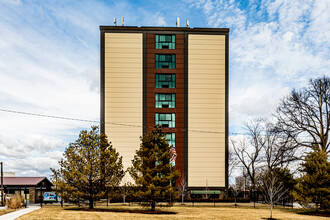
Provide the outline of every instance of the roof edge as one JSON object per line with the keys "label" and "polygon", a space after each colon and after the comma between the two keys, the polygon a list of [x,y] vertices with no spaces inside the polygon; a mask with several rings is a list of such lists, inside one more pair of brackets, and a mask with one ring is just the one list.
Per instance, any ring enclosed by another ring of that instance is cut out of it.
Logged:
{"label": "roof edge", "polygon": [[224,32],[229,33],[230,29],[228,28],[209,28],[197,27],[193,28],[187,27],[166,27],[146,26],[140,26],[142,27],[134,26],[112,26],[100,25],[99,28],[102,31],[120,30],[123,31],[127,30],[132,31],[178,31],[197,32]]}
{"label": "roof edge", "polygon": [[[45,180],[50,183],[51,186],[53,186],[52,182],[46,177],[20,177],[14,176],[16,177],[3,177],[4,181],[4,185],[33,185],[37,185],[41,182]],[[32,183],[30,182],[24,182],[18,181],[20,182],[13,182],[9,183],[6,181],[11,180],[24,180],[22,179],[31,180],[36,180],[36,181]]]}

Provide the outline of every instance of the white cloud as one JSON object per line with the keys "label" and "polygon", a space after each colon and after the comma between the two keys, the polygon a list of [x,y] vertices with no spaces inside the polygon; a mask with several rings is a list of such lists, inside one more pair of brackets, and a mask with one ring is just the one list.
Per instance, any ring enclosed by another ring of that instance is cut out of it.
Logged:
{"label": "white cloud", "polygon": [[29,157],[28,157],[24,159],[14,159],[6,160],[4,163],[4,171],[7,172],[5,171],[15,172],[16,176],[45,176],[49,177],[51,174],[50,168],[58,168],[58,160],[61,158],[51,158],[48,156],[52,153],[49,153],[48,155]]}
{"label": "white cloud", "polygon": [[274,111],[279,99],[285,96],[289,92],[289,88],[284,86],[279,82],[263,79],[257,79],[255,83],[254,80],[245,81],[250,85],[241,88],[237,87],[231,89],[230,110],[230,122],[234,125],[239,125],[243,126],[243,123],[250,120],[254,118],[265,117],[270,117]]}
{"label": "white cloud", "polygon": [[[156,10],[147,10],[142,7],[137,7],[125,1],[119,1],[110,3],[86,1],[72,1],[63,3],[53,2],[6,1],[2,0],[0,18],[0,109],[4,109],[89,120],[98,121],[100,113],[99,78],[99,25],[112,25],[113,17],[125,16],[125,25],[140,25],[167,26],[165,14]],[[57,161],[61,158],[65,146],[77,139],[79,131],[83,129],[89,129],[94,123],[81,122],[10,113],[0,111],[0,159],[5,162],[6,171],[14,171],[21,175],[49,175],[49,166],[57,166]]]}
{"label": "white cloud", "polygon": [[13,5],[18,6],[16,5],[21,5],[22,4],[21,0],[0,0],[0,3],[10,4]]}
{"label": "white cloud", "polygon": [[244,28],[247,19],[245,14],[244,13],[238,6],[239,3],[236,3],[232,1],[218,1],[215,7],[208,7],[213,3],[210,3],[206,2],[204,6],[205,12],[208,17],[208,24],[209,26],[218,27],[231,27]]}
{"label": "white cloud", "polygon": [[329,11],[330,7],[330,1],[288,1],[280,0],[256,2],[252,1],[243,6],[241,1],[213,1],[214,8],[208,9],[208,1],[187,1],[194,7],[202,9],[209,22],[209,26],[216,27],[230,27],[230,108],[231,126],[237,126],[242,125],[243,121],[250,117],[266,116],[271,113],[281,98],[290,91],[293,87],[298,88],[306,84],[309,78],[327,74],[330,68],[329,54],[330,50],[330,31],[329,27],[330,19]]}
{"label": "white cloud", "polygon": [[165,20],[165,18],[162,14],[158,13],[157,13],[154,15],[156,22],[156,24],[154,25],[159,26],[166,26],[167,24]]}
{"label": "white cloud", "polygon": [[[4,7],[0,16],[0,27],[2,31],[0,38],[0,108],[41,114],[93,120],[98,121],[99,117],[99,51],[97,46],[99,41],[98,22],[89,17],[89,22],[83,22],[86,26],[83,34],[79,33],[75,35],[67,29],[74,28],[82,29],[76,22],[59,20],[50,13],[42,6],[24,3],[23,7],[17,7],[14,12],[9,8]],[[79,122],[9,113],[0,111],[0,158],[5,164],[5,171],[13,171],[20,175],[30,175],[34,176],[49,175],[49,166],[57,166],[57,162],[61,157],[65,146],[76,139],[80,130],[89,128],[93,123]],[[93,37],[92,43],[82,44],[82,41],[88,42]]]}
{"label": "white cloud", "polygon": [[[125,16],[125,25],[174,26],[176,16],[189,18],[191,26],[202,26],[221,27],[230,27],[230,126],[238,126],[249,117],[266,116],[272,111],[279,99],[293,87],[300,87],[306,83],[308,77],[327,74],[330,66],[329,55],[330,18],[329,9],[329,1],[260,1],[250,1],[243,7],[243,1],[224,0],[216,1],[206,0],[178,2],[157,2],[153,8],[132,4],[126,1],[118,1],[109,3],[88,1],[72,1],[59,4],[55,2],[36,2],[13,0],[0,0],[1,9],[0,18],[0,108],[37,113],[93,120],[99,120],[99,25],[112,25],[113,17]],[[89,128],[94,123],[88,123],[0,112],[0,159],[6,162],[6,171],[15,171],[22,175],[49,175],[49,166],[56,166],[65,146],[76,139],[80,130]]]}
{"label": "white cloud", "polygon": [[206,12],[207,14],[211,12],[214,8],[213,4],[211,0],[206,0],[204,5],[203,8]]}
{"label": "white cloud", "polygon": [[50,167],[54,168],[58,168],[58,162],[63,156],[63,152],[55,149],[62,149],[64,144],[59,141],[59,140],[44,136],[45,135],[33,136],[25,135],[27,136],[0,135],[0,158],[3,163],[4,161],[4,172],[15,172],[17,176],[48,176],[51,174]]}
{"label": "white cloud", "polygon": [[59,147],[63,147],[63,143],[58,140],[53,140],[44,136],[39,135],[19,136],[20,137],[15,136],[5,135],[6,136],[0,135],[0,156],[4,156],[12,158],[20,158],[20,159],[28,157],[34,154],[45,153]]}

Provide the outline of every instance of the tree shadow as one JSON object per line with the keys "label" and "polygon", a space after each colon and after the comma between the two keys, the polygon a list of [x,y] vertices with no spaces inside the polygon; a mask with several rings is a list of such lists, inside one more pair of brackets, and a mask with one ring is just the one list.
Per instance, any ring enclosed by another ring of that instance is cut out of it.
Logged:
{"label": "tree shadow", "polygon": [[316,216],[325,217],[330,217],[330,211],[300,211],[302,212],[297,212],[297,214],[304,215]]}
{"label": "tree shadow", "polygon": [[85,208],[73,207],[75,208],[65,208],[65,210],[76,211],[80,211],[97,212],[111,212],[128,213],[132,213],[149,214],[161,214],[170,215],[177,214],[176,212],[166,211],[157,210],[153,211],[147,210],[135,210],[121,209],[117,209],[97,208],[93,209]]}

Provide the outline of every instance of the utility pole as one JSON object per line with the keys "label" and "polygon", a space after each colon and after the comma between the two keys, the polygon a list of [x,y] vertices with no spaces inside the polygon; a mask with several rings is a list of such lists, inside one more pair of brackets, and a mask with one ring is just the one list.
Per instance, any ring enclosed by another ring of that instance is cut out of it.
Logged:
{"label": "utility pole", "polygon": [[4,206],[4,191],[3,188],[4,190],[3,183],[3,162],[0,162],[1,166],[1,205]]}

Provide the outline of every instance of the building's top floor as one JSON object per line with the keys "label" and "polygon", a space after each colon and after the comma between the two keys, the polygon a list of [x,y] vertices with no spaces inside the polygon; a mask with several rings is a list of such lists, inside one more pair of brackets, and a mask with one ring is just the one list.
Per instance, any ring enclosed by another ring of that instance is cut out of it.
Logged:
{"label": "building's top floor", "polygon": [[140,33],[147,32],[177,32],[186,33],[199,34],[197,33],[204,34],[202,33],[210,34],[214,33],[215,34],[221,34],[228,35],[230,30],[229,28],[203,28],[195,27],[197,28],[183,27],[160,27],[140,26],[142,27],[134,26],[104,26],[100,25],[100,31],[109,32],[126,32],[137,33],[142,32]]}

